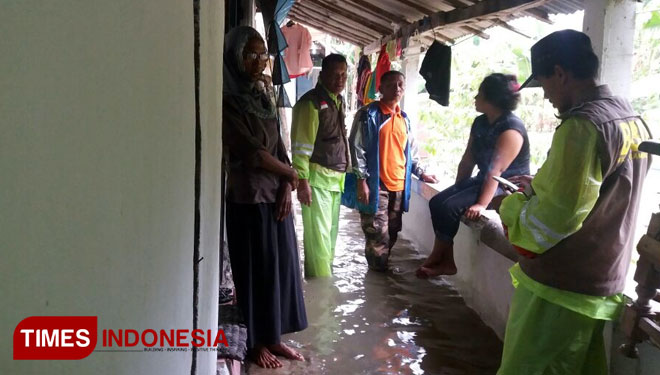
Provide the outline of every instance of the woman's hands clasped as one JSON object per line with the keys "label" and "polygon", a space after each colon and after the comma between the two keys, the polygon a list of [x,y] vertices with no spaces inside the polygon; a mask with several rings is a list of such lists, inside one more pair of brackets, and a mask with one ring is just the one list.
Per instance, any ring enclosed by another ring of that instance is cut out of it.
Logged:
{"label": "woman's hands clasped", "polygon": [[283,175],[278,189],[275,213],[277,221],[283,221],[291,212],[292,203],[291,194],[298,186],[299,181],[297,171],[291,167],[287,174]]}
{"label": "woman's hands clasped", "polygon": [[299,182],[298,174],[296,170],[294,168],[290,168],[289,172],[288,174],[284,176],[287,182],[290,186],[292,191],[296,190],[298,186]]}
{"label": "woman's hands clasped", "polygon": [[291,184],[287,182],[288,183],[281,183],[279,187],[277,195],[277,199],[275,209],[275,216],[278,221],[283,221],[291,212],[292,203],[291,198]]}

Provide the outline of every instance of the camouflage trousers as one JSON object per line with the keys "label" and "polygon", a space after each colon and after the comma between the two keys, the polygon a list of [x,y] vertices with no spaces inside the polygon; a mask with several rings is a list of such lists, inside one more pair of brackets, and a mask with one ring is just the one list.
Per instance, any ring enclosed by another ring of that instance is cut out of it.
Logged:
{"label": "camouflage trousers", "polygon": [[387,271],[388,267],[388,261],[391,248],[393,247],[402,228],[402,191],[395,192],[391,192],[385,189],[381,186],[379,193],[379,203],[375,214],[360,213],[361,219],[361,226],[364,233],[366,241],[365,250],[365,255],[370,269],[378,271]]}

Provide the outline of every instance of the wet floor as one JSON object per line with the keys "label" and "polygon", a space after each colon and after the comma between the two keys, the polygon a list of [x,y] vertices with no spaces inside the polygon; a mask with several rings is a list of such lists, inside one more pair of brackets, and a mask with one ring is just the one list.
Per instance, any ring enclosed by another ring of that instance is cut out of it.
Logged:
{"label": "wet floor", "polygon": [[[283,336],[283,341],[299,349],[307,360],[300,362],[283,360],[284,367],[276,370],[267,370],[248,364],[247,374],[440,374],[444,375],[475,374],[495,374],[500,360],[502,344],[493,331],[484,324],[473,310],[467,307],[461,297],[448,281],[440,279],[430,281],[416,279],[414,271],[424,258],[407,239],[401,237],[393,249],[390,261],[391,271],[385,274],[368,271],[364,255],[364,240],[359,224],[359,214],[342,207],[339,236],[337,243],[333,277],[305,280],[304,289],[309,327],[304,331]],[[302,225],[298,211],[298,238],[302,240]]]}

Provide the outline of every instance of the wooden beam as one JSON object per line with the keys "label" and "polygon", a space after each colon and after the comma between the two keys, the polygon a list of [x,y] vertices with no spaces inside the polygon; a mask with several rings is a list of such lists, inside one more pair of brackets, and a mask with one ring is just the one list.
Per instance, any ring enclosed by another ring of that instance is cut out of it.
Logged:
{"label": "wooden beam", "polygon": [[545,12],[541,10],[537,9],[526,9],[521,12],[526,15],[537,19],[548,24],[552,25],[555,23],[549,19],[549,15]]}
{"label": "wooden beam", "polygon": [[[371,30],[365,30],[365,25],[361,23],[353,21],[353,20],[335,16],[330,12],[326,10],[321,10],[305,5],[302,3],[296,3],[296,5],[293,9],[299,10],[309,16],[316,18],[317,21],[323,23],[335,23],[335,26],[340,26],[338,27],[354,31],[358,30],[362,30],[376,34],[386,34],[392,32],[392,29],[385,29],[379,30],[368,28]],[[362,35],[359,31],[355,33]],[[364,36],[367,41],[369,37]],[[367,32],[366,35],[370,35]]]}
{"label": "wooden beam", "polygon": [[461,26],[461,30],[462,29],[478,36],[484,39],[489,39],[490,35],[486,33],[481,29],[469,25],[468,25]]}
{"label": "wooden beam", "polygon": [[468,1],[468,2],[461,1],[457,0],[441,0],[442,2],[451,6],[455,8],[465,8],[465,7],[473,5],[474,3]]}
{"label": "wooden beam", "polygon": [[427,31],[427,32],[423,34],[423,37],[428,40],[429,40],[431,44],[433,41],[438,40],[447,43],[451,44],[455,41],[442,33],[437,31],[433,32]]}
{"label": "wooden beam", "polygon": [[549,1],[547,0],[485,0],[470,7],[459,9],[445,13],[444,20],[445,24],[454,23],[505,11],[513,11],[537,7]]}
{"label": "wooden beam", "polygon": [[356,44],[362,46],[370,40],[366,37],[357,33],[351,28],[344,27],[329,23],[325,19],[310,15],[297,9],[292,11],[289,13],[295,14],[299,19],[303,20],[302,24],[309,23],[313,27],[317,29],[328,33],[334,36],[338,35],[340,39],[347,39],[352,42],[360,42]]}
{"label": "wooden beam", "polygon": [[506,11],[512,12],[519,11],[539,6],[549,0],[484,0],[472,6],[457,9],[447,12],[438,12],[403,27],[395,33],[377,40],[373,42],[365,47],[365,54],[379,49],[382,44],[401,36],[409,37],[416,30],[421,33],[439,27],[456,26],[469,20],[478,17],[497,14]]}
{"label": "wooden beam", "polygon": [[435,41],[435,39],[439,39],[442,41],[446,43],[453,44],[455,40],[451,38],[450,38],[443,34],[439,32],[433,34],[434,38]]}
{"label": "wooden beam", "polygon": [[[366,19],[371,22],[381,25],[387,28],[392,32],[397,29],[397,25],[402,22],[407,24],[408,23],[402,14],[394,14],[384,9],[380,6],[365,7],[364,5],[356,4],[356,0],[352,1],[342,0],[311,0],[314,1],[321,1],[328,5],[338,7],[350,14],[355,14],[358,19]],[[361,4],[369,2],[366,1],[360,1]]]}
{"label": "wooden beam", "polygon": [[522,31],[506,22],[497,19],[496,23],[497,25],[502,27],[508,30],[518,34],[529,39],[532,39],[532,37],[526,34]]}
{"label": "wooden beam", "polygon": [[305,18],[299,18],[295,14],[290,14],[290,19],[303,25],[314,28],[327,34],[338,39],[351,43],[359,47],[363,47],[363,42],[356,40],[351,37],[336,31],[327,28],[323,28],[326,26],[319,25],[312,22]]}
{"label": "wooden beam", "polygon": [[356,4],[354,5],[364,12],[367,12],[371,14],[376,17],[383,17],[388,20],[401,24],[407,24],[409,23],[405,18],[400,15],[394,14],[387,11],[376,6],[375,5],[363,0],[346,0],[346,2]]}
{"label": "wooden beam", "polygon": [[291,17],[290,18],[297,22],[308,25],[342,40],[346,40],[361,47],[367,43],[368,43],[369,39],[361,35],[355,33],[344,27],[339,26],[339,27],[329,23],[325,19],[310,15],[299,9],[292,9],[289,13]]}
{"label": "wooden beam", "polygon": [[435,13],[436,11],[432,9],[426,7],[422,5],[417,1],[403,0],[399,0],[399,3],[414,9],[420,12],[425,15],[429,15]]}
{"label": "wooden beam", "polygon": [[[392,31],[391,25],[386,21],[387,26],[373,21],[373,19],[367,19],[363,16],[355,14],[325,0],[307,0],[298,2],[302,5],[304,3],[307,8],[319,10],[324,9],[331,14],[335,16],[340,16],[354,21],[373,30],[377,30],[381,34],[391,33]],[[379,18],[378,21],[383,22]]]}
{"label": "wooden beam", "polygon": [[396,8],[393,9],[391,3],[399,0],[386,0],[387,2],[382,1],[384,0],[362,0],[362,2],[369,4],[369,6],[376,9],[380,12],[381,10],[385,10],[387,12],[398,14],[400,18],[404,18],[404,22],[401,24],[409,24],[415,21],[419,17],[415,14],[407,14],[403,12]]}

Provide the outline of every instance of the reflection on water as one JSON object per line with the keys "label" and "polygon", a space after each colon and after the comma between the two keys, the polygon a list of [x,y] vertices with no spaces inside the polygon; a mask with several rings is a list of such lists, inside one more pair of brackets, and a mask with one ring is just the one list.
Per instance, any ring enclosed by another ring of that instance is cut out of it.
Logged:
{"label": "reflection on water", "polygon": [[[284,367],[277,370],[267,370],[249,365],[248,374],[438,374],[447,375],[470,374],[495,374],[500,360],[502,344],[494,333],[484,325],[474,311],[466,307],[461,297],[447,280],[441,279],[426,281],[416,279],[414,271],[424,257],[418,254],[410,242],[401,237],[392,251],[391,262],[392,271],[386,274],[369,272],[364,257],[364,241],[357,214],[343,207],[332,277],[306,280],[304,286],[309,326],[305,331],[284,336],[285,343],[300,349],[307,360],[303,362],[283,361]],[[298,210],[297,219],[298,238],[302,239],[302,225]]]}

